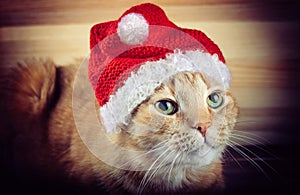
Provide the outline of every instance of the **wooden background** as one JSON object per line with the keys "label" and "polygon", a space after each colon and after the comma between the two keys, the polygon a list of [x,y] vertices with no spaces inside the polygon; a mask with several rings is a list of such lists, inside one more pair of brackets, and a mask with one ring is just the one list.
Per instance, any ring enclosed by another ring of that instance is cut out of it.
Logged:
{"label": "wooden background", "polygon": [[[252,1],[236,0],[163,0],[159,1],[152,1],[163,8],[171,20],[181,27],[200,29],[216,42],[223,52],[233,75],[232,90],[238,101],[241,109],[240,120],[237,129],[252,132],[268,140],[274,145],[286,146],[287,150],[298,142],[298,127],[300,100],[299,91],[300,65],[299,44],[300,46],[299,7],[295,1],[272,0],[256,0]],[[50,57],[58,64],[63,65],[73,62],[73,58],[86,57],[89,53],[89,31],[91,26],[97,23],[116,19],[127,9],[133,5],[139,4],[144,1],[100,0],[75,1],[47,0],[34,1],[24,0],[1,0],[0,5],[0,59],[1,65],[9,65],[27,57]],[[297,151],[293,147],[291,151]]]}
{"label": "wooden background", "polygon": [[[153,1],[164,9],[170,19],[178,25],[183,27],[200,29],[204,32],[218,44],[223,52],[233,75],[232,88],[241,108],[241,116],[240,121],[255,121],[255,123],[241,123],[237,128],[261,134],[273,142],[285,142],[295,137],[285,131],[274,131],[281,121],[299,106],[298,97],[299,83],[299,33],[300,29],[298,21],[299,15],[296,3],[285,1],[269,1],[217,0],[181,0],[177,1],[166,0],[162,1]],[[0,5],[0,40],[1,44],[0,51],[0,62],[4,65],[12,64],[27,57],[50,57],[57,63],[63,65],[73,62],[74,58],[84,57],[89,54],[89,29],[94,24],[117,19],[124,11],[133,5],[141,3],[143,1],[121,1],[113,0],[109,1],[99,0],[78,1],[44,0],[37,1],[17,0],[1,0]]]}

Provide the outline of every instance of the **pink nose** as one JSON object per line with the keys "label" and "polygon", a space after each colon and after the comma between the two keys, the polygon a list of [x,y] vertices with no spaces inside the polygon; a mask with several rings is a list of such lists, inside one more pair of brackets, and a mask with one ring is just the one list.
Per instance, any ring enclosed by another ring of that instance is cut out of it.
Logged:
{"label": "pink nose", "polygon": [[212,122],[207,122],[203,123],[199,123],[197,126],[197,128],[204,137],[205,137],[207,129],[210,127],[211,123]]}

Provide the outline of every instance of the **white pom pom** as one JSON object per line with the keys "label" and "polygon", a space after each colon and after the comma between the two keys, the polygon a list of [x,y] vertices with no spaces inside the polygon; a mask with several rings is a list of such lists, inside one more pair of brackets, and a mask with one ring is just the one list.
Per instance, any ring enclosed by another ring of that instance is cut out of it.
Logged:
{"label": "white pom pom", "polygon": [[117,32],[119,37],[122,42],[130,45],[134,45],[141,44],[147,39],[149,32],[149,27],[148,23],[144,17],[141,14],[131,13],[121,18],[121,20],[118,24]]}

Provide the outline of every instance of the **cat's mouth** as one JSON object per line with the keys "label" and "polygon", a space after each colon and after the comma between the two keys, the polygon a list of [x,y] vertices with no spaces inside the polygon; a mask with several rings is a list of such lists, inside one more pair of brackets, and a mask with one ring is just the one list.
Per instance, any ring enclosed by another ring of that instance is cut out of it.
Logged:
{"label": "cat's mouth", "polygon": [[210,143],[205,141],[205,142],[198,147],[194,149],[187,153],[190,155],[203,155],[207,154],[210,150],[213,150],[217,148],[218,147],[211,144]]}
{"label": "cat's mouth", "polygon": [[218,155],[217,155],[219,151],[217,146],[211,144],[206,142],[205,142],[200,145],[200,146],[193,148],[189,151],[177,151],[181,153],[182,158],[178,158],[182,160],[178,160],[180,161],[173,163],[178,166],[189,167],[202,167],[210,164]]}
{"label": "cat's mouth", "polygon": [[158,157],[156,157],[153,160],[154,165],[157,165],[162,168],[163,167],[169,170],[170,170],[170,167],[185,168],[200,168],[208,165],[212,163],[214,159],[216,159],[219,155],[218,156],[219,150],[214,146],[209,145],[211,144],[206,143],[202,143],[201,145],[196,148],[191,148],[191,150],[187,151],[188,150],[182,151],[184,150],[173,150],[169,152],[169,154],[173,154],[168,156],[168,154],[164,155],[167,157],[165,159],[163,158],[161,153],[157,154]]}

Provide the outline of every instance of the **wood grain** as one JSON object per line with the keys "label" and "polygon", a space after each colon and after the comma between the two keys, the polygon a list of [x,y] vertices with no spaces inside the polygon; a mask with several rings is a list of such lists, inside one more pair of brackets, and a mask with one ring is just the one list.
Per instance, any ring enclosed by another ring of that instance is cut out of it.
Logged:
{"label": "wood grain", "polygon": [[[117,19],[125,10],[134,5],[149,1],[159,5],[164,9],[168,17],[179,26],[189,28],[200,29],[219,45],[225,57],[233,77],[232,84],[232,91],[238,102],[240,109],[240,115],[234,132],[241,131],[241,135],[246,137],[243,142],[239,139],[233,140],[241,144],[240,148],[250,156],[254,162],[250,162],[232,148],[227,150],[225,155],[229,153],[234,156],[235,160],[226,159],[224,174],[227,181],[227,186],[224,194],[299,194],[299,154],[300,84],[300,25],[299,20],[300,16],[299,7],[296,0],[148,0],[89,0],[83,1],[49,0],[0,0],[0,66],[10,66],[25,58],[52,58],[58,65],[66,65],[73,62],[75,58],[87,57],[89,53],[89,30],[94,24]],[[13,175],[8,182],[1,187],[1,192],[7,188],[8,195],[14,192],[26,193],[27,183],[23,185]],[[32,183],[34,193],[39,185],[41,189],[37,194],[48,192],[63,192],[50,185],[47,180],[44,185]],[[64,183],[62,188],[74,189],[73,193],[78,193],[78,186],[68,186]],[[266,179],[265,175],[256,165],[260,166],[271,179]],[[274,177],[271,166],[279,173]],[[30,178],[26,178],[30,185]],[[6,184],[13,184],[13,188]],[[247,149],[243,148],[247,144]]]}
{"label": "wood grain", "polygon": [[[233,75],[232,88],[241,108],[241,114],[240,121],[257,121],[246,125],[237,126],[245,131],[252,131],[263,136],[271,137],[271,141],[278,143],[294,141],[293,137],[289,136],[289,131],[284,133],[279,130],[285,126],[285,122],[294,111],[300,104],[290,100],[300,99],[298,91],[300,87],[299,76],[299,54],[300,36],[299,15],[295,1],[267,0],[260,1],[224,0],[182,0],[176,1],[167,0],[163,1],[151,1],[163,7],[170,19],[180,26],[188,28],[200,29],[216,42],[222,50]],[[142,3],[143,1],[132,0],[128,1],[101,1],[93,0],[72,2],[55,0],[51,1],[41,0],[37,1],[17,0],[12,1],[2,0],[0,4],[0,60],[2,66],[7,66],[26,58],[34,57],[51,58],[58,64],[63,65],[71,63],[77,58],[89,56],[89,31],[92,25],[97,23],[116,19],[127,9],[133,5]],[[291,126],[296,126],[293,121],[289,120]],[[273,113],[285,113],[280,115]],[[278,128],[274,128],[275,123]]]}
{"label": "wood grain", "polygon": [[[125,10],[134,5],[150,1],[140,1],[136,0],[122,1],[100,1],[94,0],[82,1],[72,1],[74,2],[54,0],[50,2],[45,0],[34,1],[36,2],[13,0],[15,1],[2,0],[0,3],[0,10],[1,26],[6,25],[17,25],[48,24],[84,23],[89,22],[93,23],[111,20],[117,18]],[[174,21],[193,21],[197,22],[202,21],[217,20],[221,21],[228,20],[253,20],[266,21],[273,20],[280,21],[295,20],[294,13],[297,13],[296,1],[274,1],[266,0],[262,1],[256,0],[249,1],[237,0],[190,0],[186,1],[182,0],[177,1],[171,0],[166,0],[162,1],[156,0],[152,2],[160,5],[166,11],[168,16]]]}

